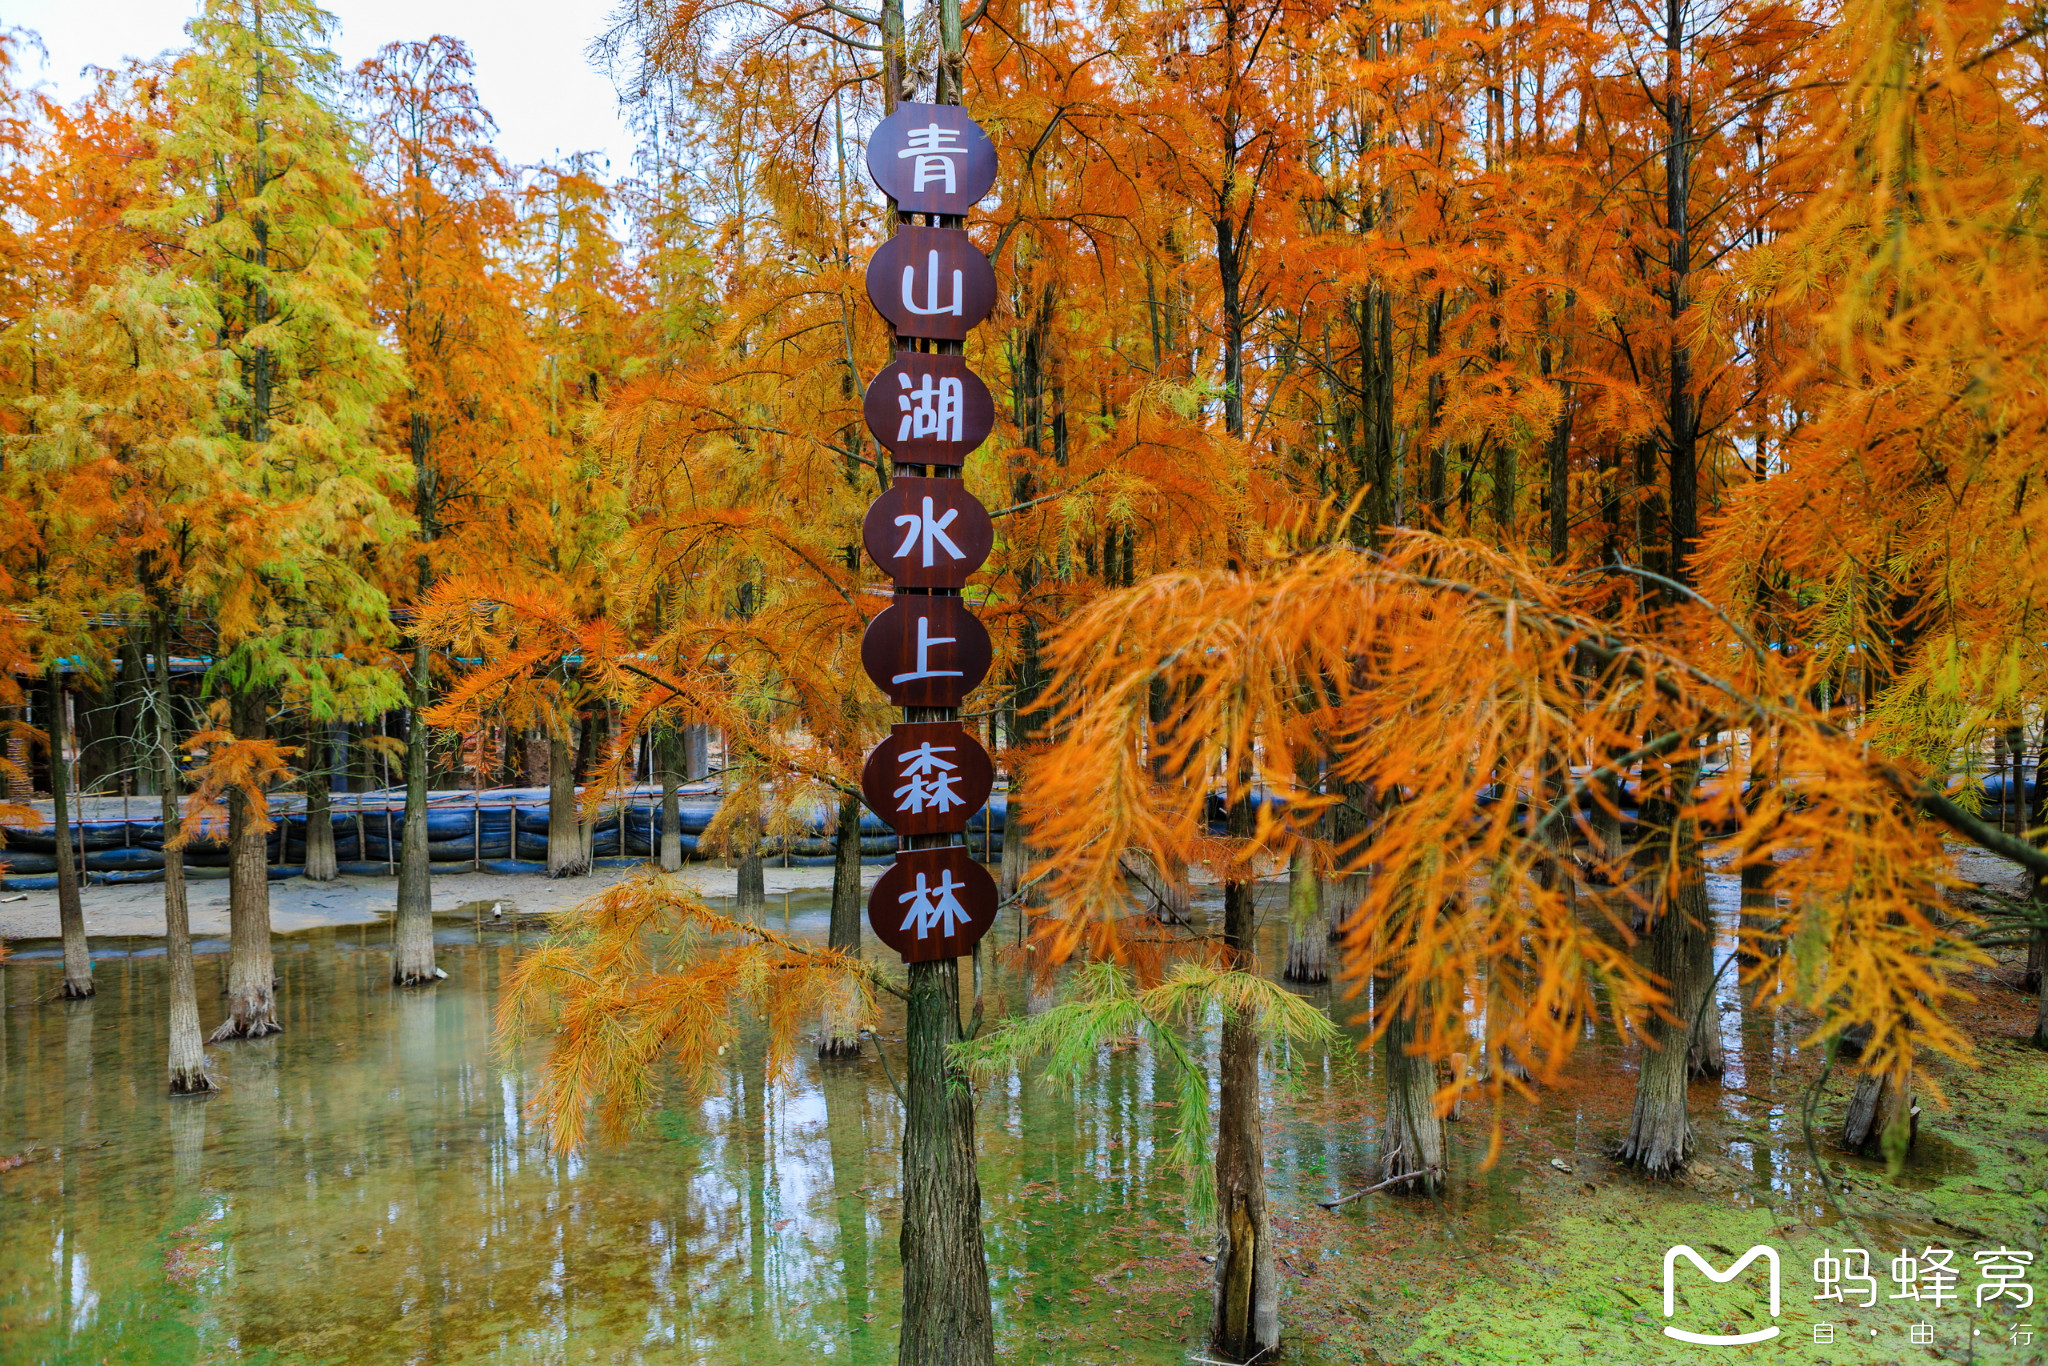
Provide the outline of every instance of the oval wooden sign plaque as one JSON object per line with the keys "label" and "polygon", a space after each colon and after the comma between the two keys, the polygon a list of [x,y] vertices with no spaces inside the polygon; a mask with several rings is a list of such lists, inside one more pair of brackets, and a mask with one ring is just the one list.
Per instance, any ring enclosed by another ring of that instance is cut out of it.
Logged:
{"label": "oval wooden sign plaque", "polygon": [[865,761],[861,784],[865,801],[901,836],[963,833],[972,815],[987,803],[993,782],[993,764],[985,748],[957,722],[899,723]]}
{"label": "oval wooden sign plaque", "polygon": [[994,308],[996,286],[993,267],[964,230],[905,226],[876,250],[865,275],[869,300],[902,337],[963,342],[970,330],[987,318]]}
{"label": "oval wooden sign plaque", "polygon": [[902,851],[876,882],[868,902],[869,923],[876,935],[906,962],[940,961],[965,956],[994,923],[999,897],[992,877],[963,845],[935,849]]}
{"label": "oval wooden sign plaque", "polygon": [[900,462],[958,467],[986,440],[993,426],[994,410],[990,392],[961,356],[906,352],[882,370],[866,390],[862,406],[869,430]]}
{"label": "oval wooden sign plaque", "polygon": [[994,524],[985,507],[955,478],[927,478],[899,475],[870,507],[863,522],[863,541],[870,557],[899,587],[958,588],[987,560],[993,546]]}
{"label": "oval wooden sign plaque", "polygon": [[888,608],[869,622],[861,642],[861,661],[870,678],[898,707],[958,707],[969,692],[984,678],[992,662],[992,644],[986,629],[959,597],[899,594]]}
{"label": "oval wooden sign plaque", "polygon": [[903,212],[964,216],[993,187],[997,169],[997,155],[988,134],[958,106],[903,103],[876,127],[867,144],[866,163],[873,181]]}

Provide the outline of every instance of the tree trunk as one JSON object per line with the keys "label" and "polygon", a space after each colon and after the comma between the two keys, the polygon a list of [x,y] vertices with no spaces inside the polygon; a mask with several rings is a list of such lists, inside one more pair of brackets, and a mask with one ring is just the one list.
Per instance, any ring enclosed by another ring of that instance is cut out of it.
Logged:
{"label": "tree trunk", "polygon": [[1435,1063],[1410,1051],[1415,1037],[1415,1019],[1411,1008],[1403,1007],[1389,1018],[1382,1039],[1388,1098],[1387,1118],[1382,1144],[1381,1181],[1412,1177],[1388,1189],[1395,1194],[1433,1195],[1445,1188],[1447,1141],[1445,1123],[1434,1107],[1438,1084]]}
{"label": "tree trunk", "polygon": [[[1258,1073],[1259,1039],[1255,1023],[1232,1011],[1224,1020],[1218,1057],[1220,1089],[1215,1161],[1218,1230],[1210,1346],[1213,1351],[1232,1361],[1249,1362],[1275,1349],[1279,1341],[1276,1280],[1271,1222],[1266,1189]],[[1255,881],[1233,879],[1225,883],[1223,942],[1234,971],[1257,972]],[[1233,838],[1249,839],[1254,817],[1249,796],[1241,796],[1231,806],[1229,822]]]}
{"label": "tree trunk", "polygon": [[164,840],[164,901],[166,928],[166,959],[170,993],[168,1065],[170,1093],[176,1096],[217,1089],[205,1070],[202,1031],[197,1005],[182,848],[177,842],[181,826],[174,717],[171,708],[168,621],[159,613],[153,623],[154,694],[149,700],[155,735],[154,756]]}
{"label": "tree trunk", "polygon": [[1840,1135],[1841,1146],[1852,1151],[1873,1155],[1884,1152],[1888,1144],[1894,1145],[1901,1158],[1909,1150],[1917,1133],[1917,1120],[1910,1086],[1900,1087],[1885,1075],[1865,1072],[1859,1074]]}
{"label": "tree trunk", "polygon": [[[283,1030],[275,1018],[267,856],[267,809],[260,809],[240,787],[230,787],[227,794],[230,849],[230,947],[228,1016],[211,1035],[211,1042],[260,1037]],[[230,699],[234,733],[238,739],[261,739],[267,730],[266,698],[254,685],[246,685]]]}
{"label": "tree trunk", "polygon": [[582,842],[582,831],[577,819],[576,777],[570,745],[566,737],[551,733],[548,742],[549,821],[548,826],[547,871],[550,877],[581,876],[589,870],[589,855]]}
{"label": "tree trunk", "polygon": [[960,1037],[958,960],[908,964],[906,1111],[901,1166],[904,1196],[900,1250],[903,1273],[903,1311],[898,1366],[990,1366],[994,1358],[992,1316],[981,1224],[981,1195],[976,1166],[973,1096],[965,1078],[947,1057],[947,1048]]}
{"label": "tree trunk", "polygon": [[1688,1070],[1691,1077],[1720,1077],[1725,1070],[1725,1053],[1715,976],[1714,950],[1716,930],[1706,891],[1705,874],[1696,835],[1689,820],[1681,837],[1679,879],[1676,895],[1679,912],[1698,922],[1699,932],[1689,936],[1687,972],[1683,997],[1690,1027],[1688,1039]]}
{"label": "tree trunk", "polygon": [[1020,779],[1013,771],[1009,778],[1005,814],[1004,844],[1001,850],[998,881],[1000,898],[1006,901],[1016,897],[1031,874],[1031,854],[1022,825],[1023,802]]}
{"label": "tree trunk", "polygon": [[[5,736],[4,745],[9,767],[6,773],[5,792],[8,800],[21,803],[31,802],[35,796],[31,773],[33,764],[27,738],[23,734],[10,729]],[[24,719],[22,708],[0,708],[0,718],[10,722],[20,722]]]}
{"label": "tree trunk", "polygon": [[1650,1017],[1643,1030],[1644,1044],[1631,1126],[1616,1156],[1654,1176],[1669,1176],[1683,1167],[1691,1155],[1693,1140],[1687,1109],[1688,1056],[1691,1031],[1683,988],[1690,977],[1687,966],[1697,952],[1692,941],[1703,932],[1678,899],[1667,902],[1650,927],[1651,970],[1674,994],[1669,1017],[1661,1012]]}
{"label": "tree trunk", "polygon": [[658,745],[661,767],[662,798],[661,803],[661,826],[657,851],[660,868],[665,872],[676,872],[682,868],[682,857],[677,768],[675,762],[679,739],[672,730],[662,733]]}
{"label": "tree trunk", "polygon": [[549,781],[550,747],[547,731],[534,729],[525,733],[523,785],[531,787],[546,787]]}
{"label": "tree trunk", "polygon": [[1283,977],[1290,982],[1321,983],[1329,980],[1329,922],[1324,910],[1324,890],[1307,849],[1297,850],[1290,864],[1289,901],[1289,921]]}
{"label": "tree trunk", "polygon": [[309,719],[306,732],[307,757],[303,776],[306,795],[306,844],[303,875],[311,882],[331,881],[339,876],[332,817],[330,752],[325,743],[326,726]]}
{"label": "tree trunk", "polygon": [[81,870],[75,861],[77,854],[70,813],[70,767],[67,754],[66,697],[59,665],[54,659],[47,670],[45,691],[55,838],[54,842],[64,969],[61,993],[64,998],[91,997],[95,991],[80,888]]}
{"label": "tree trunk", "polygon": [[[2030,948],[2030,960],[2034,968],[2034,989],[2037,994],[2037,1014],[2032,1041],[2035,1047],[2048,1051],[2048,971],[2044,971],[2044,965],[2048,965],[2048,929],[2038,929],[2034,934]],[[2048,906],[2048,877],[2033,878],[2032,897],[2037,913]]]}
{"label": "tree trunk", "polygon": [[429,777],[428,729],[422,715],[429,701],[430,650],[425,641],[415,644],[407,719],[406,796],[400,850],[392,970],[392,983],[403,988],[438,981],[433,952],[431,894],[427,820]]}
{"label": "tree trunk", "polygon": [[[2048,1050],[2048,986],[2038,990],[2037,1014],[2032,1042],[2036,1048]],[[2048,948],[2048,932],[2036,932],[2036,946]]]}
{"label": "tree trunk", "polygon": [[736,871],[736,906],[741,912],[758,911],[765,907],[764,863],[761,852],[763,833],[759,810],[759,776],[751,753],[745,753],[740,764],[727,763],[728,781],[723,785],[727,801],[739,801],[741,805],[731,826],[731,843]]}
{"label": "tree trunk", "polygon": [[[861,799],[849,794],[841,798],[834,835],[834,877],[828,943],[831,948],[858,957],[861,949],[860,842]],[[846,990],[829,993],[825,1002],[818,1053],[821,1058],[857,1058],[862,1050],[856,996],[849,983]]]}
{"label": "tree trunk", "polygon": [[683,733],[684,767],[683,771],[684,781],[692,783],[702,781],[709,775],[709,726],[704,723],[692,723],[684,727]]}

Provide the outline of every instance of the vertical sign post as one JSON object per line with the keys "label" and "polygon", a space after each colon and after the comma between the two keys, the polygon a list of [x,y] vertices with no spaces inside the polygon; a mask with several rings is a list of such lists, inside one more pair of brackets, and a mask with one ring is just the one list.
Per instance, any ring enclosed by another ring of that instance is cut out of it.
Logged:
{"label": "vertical sign post", "polygon": [[898,853],[868,899],[870,927],[908,963],[939,962],[967,955],[994,921],[998,899],[994,881],[963,842],[969,820],[988,800],[993,765],[986,751],[958,720],[960,704],[991,667],[990,637],[960,596],[968,577],[984,563],[994,543],[990,514],[963,486],[960,468],[993,428],[990,392],[959,354],[965,338],[994,308],[993,268],[960,224],[994,183],[997,160],[988,135],[957,106],[905,102],[875,129],[865,154],[870,175],[903,215],[927,215],[927,225],[903,224],[876,252],[866,272],[867,293],[895,334],[895,358],[868,387],[862,408],[872,434],[895,459],[892,486],[869,508],[862,531],[867,553],[894,581],[894,600],[867,627],[860,654],[868,676],[904,713],[888,739],[871,753],[863,772],[863,797],[898,833]]}
{"label": "vertical sign post", "polygon": [[[870,622],[860,646],[863,668],[902,713],[899,723],[863,767],[863,795],[898,834],[898,853],[868,898],[869,924],[906,963],[902,1254],[904,1302],[899,1366],[991,1366],[993,1322],[983,1241],[972,1100],[946,1049],[960,1037],[959,957],[970,954],[996,918],[995,882],[963,841],[968,819],[987,802],[992,773],[989,755],[959,721],[960,704],[991,667],[990,637],[960,596],[967,579],[991,553],[993,521],[960,481],[962,465],[992,430],[990,393],[964,362],[963,339],[995,306],[994,271],[965,231],[966,214],[994,185],[996,160],[989,136],[956,105],[903,102],[877,127],[866,148],[869,173],[892,202],[892,236],[876,251],[867,271],[867,294],[892,328],[894,357],[863,396],[865,421],[894,459],[892,484],[870,509],[863,525],[863,545],[895,584],[891,604]],[[958,6],[949,2],[948,51],[958,53]],[[958,95],[957,67],[939,84]]]}

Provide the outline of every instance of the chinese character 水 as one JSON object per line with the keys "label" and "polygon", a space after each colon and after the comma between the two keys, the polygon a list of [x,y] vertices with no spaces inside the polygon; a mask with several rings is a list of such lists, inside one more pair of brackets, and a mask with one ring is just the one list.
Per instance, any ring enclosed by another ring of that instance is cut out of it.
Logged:
{"label": "chinese character \u6c34", "polygon": [[924,496],[921,513],[907,513],[894,518],[896,526],[905,528],[905,536],[895,553],[895,558],[901,559],[916,553],[921,554],[922,566],[929,569],[934,565],[934,549],[941,549],[954,560],[966,559],[965,553],[944,533],[958,515],[958,508],[947,510],[943,516],[934,517],[934,498]]}

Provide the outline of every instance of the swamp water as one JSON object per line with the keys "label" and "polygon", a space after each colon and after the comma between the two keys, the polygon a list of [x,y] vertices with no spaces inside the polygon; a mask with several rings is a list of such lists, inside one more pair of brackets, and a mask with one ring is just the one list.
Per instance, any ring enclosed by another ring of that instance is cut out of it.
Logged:
{"label": "swamp water", "polygon": [[[557,1158],[525,1112],[539,1052],[493,1050],[491,1008],[519,948],[511,934],[443,921],[438,987],[402,993],[387,986],[388,944],[373,926],[324,929],[276,940],[281,1036],[208,1049],[224,1093],[174,1102],[163,1093],[164,959],[154,942],[99,944],[95,999],[58,1002],[58,962],[29,944],[0,971],[0,1155],[31,1158],[0,1177],[0,1362],[13,1363],[893,1362],[900,1300],[897,1238],[900,1107],[878,1060],[822,1064],[801,1049],[792,1077],[769,1081],[759,1034],[744,1034],[706,1096],[673,1093],[636,1140]],[[1511,1126],[1509,1160],[1482,1172],[1486,1117],[1455,1126],[1453,1191],[1443,1204],[1370,1197],[1329,1216],[1313,1203],[1372,1183],[1380,1094],[1371,1055],[1279,1056],[1269,1070],[1268,1156],[1292,1363],[1416,1359],[1625,1361],[1584,1342],[1561,1355],[1491,1355],[1462,1320],[1527,1310],[1529,1261],[1514,1249],[1563,1226],[1567,1270],[1537,1279],[1568,1319],[1600,1317],[1581,1290],[1656,1267],[1608,1266],[1598,1192],[1624,1191],[1638,1242],[1700,1193],[1633,1189],[1596,1170],[1633,1073],[1621,1050],[1594,1041],[1583,1064],[1601,1080]],[[980,1170],[999,1359],[1022,1362],[1179,1362],[1198,1359],[1207,1317],[1209,1233],[1188,1223],[1179,1176],[1156,1162],[1171,1138],[1173,1096],[1145,1049],[1109,1050],[1077,1085],[1018,1075],[979,1089]],[[1821,1222],[1823,1214],[1782,1087],[1741,1074],[1790,1064],[1782,1028],[1747,1029],[1729,1012],[1730,1093],[1694,1093],[1707,1149],[1721,1155],[1703,1189],[1717,1215]],[[226,945],[200,944],[201,1016],[217,1017]],[[991,968],[990,1017],[1023,1007],[1021,982]],[[793,928],[822,939],[825,909],[798,902]],[[1284,913],[1272,906],[1262,961],[1277,964]],[[892,999],[881,1023],[900,1069],[900,1010]],[[1538,1318],[1524,1332],[1547,1347],[1570,1327]]]}

